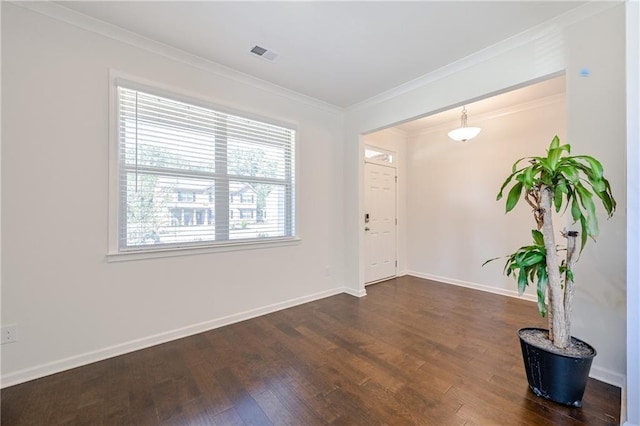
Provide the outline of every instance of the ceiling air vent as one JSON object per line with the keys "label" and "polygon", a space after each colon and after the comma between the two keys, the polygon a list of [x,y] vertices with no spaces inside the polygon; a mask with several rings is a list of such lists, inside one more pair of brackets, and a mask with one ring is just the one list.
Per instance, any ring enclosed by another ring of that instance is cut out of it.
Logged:
{"label": "ceiling air vent", "polygon": [[250,50],[251,53],[256,55],[266,60],[271,62],[275,61],[278,57],[278,54],[272,51],[257,45],[254,45]]}

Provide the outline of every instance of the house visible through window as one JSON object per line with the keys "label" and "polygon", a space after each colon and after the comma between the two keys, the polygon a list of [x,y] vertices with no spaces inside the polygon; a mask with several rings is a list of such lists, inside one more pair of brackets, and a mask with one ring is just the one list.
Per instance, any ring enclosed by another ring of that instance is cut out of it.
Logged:
{"label": "house visible through window", "polygon": [[178,201],[189,202],[195,202],[196,200],[196,193],[194,192],[185,192],[179,191],[177,194]]}
{"label": "house visible through window", "polygon": [[118,239],[120,251],[144,250],[158,248],[224,244],[231,241],[294,237],[294,156],[295,130],[217,111],[209,108],[130,88],[123,82],[117,86],[120,215]]}

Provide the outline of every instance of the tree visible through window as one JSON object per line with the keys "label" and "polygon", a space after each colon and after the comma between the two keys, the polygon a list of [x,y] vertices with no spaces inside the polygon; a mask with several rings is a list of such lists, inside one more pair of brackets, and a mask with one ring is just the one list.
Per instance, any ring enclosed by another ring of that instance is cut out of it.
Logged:
{"label": "tree visible through window", "polygon": [[119,247],[121,251],[208,244],[223,244],[228,241],[294,237],[294,153],[295,133],[292,129],[216,111],[209,108],[134,89],[122,83],[118,88],[118,131],[120,204]]}

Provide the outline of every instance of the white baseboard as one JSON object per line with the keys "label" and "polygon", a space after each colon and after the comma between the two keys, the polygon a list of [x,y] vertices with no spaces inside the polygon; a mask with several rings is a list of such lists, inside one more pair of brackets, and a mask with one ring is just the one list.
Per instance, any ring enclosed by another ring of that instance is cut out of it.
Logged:
{"label": "white baseboard", "polygon": [[[532,295],[527,295],[519,296],[516,291],[501,289],[475,283],[468,282],[460,280],[412,271],[407,271],[405,274],[434,281],[475,289],[500,295],[518,298],[533,302],[537,302],[536,297]],[[623,375],[599,366],[593,365],[590,371],[590,377],[603,382],[623,389],[627,378]]]}
{"label": "white baseboard", "polygon": [[[357,290],[347,287],[339,287],[329,290],[254,309],[231,315],[195,324],[101,349],[70,357],[3,375],[1,379],[1,388],[7,387],[99,361],[181,338],[235,323],[341,293],[345,293],[357,297],[366,296],[366,289]],[[461,286],[518,298],[517,293],[511,295],[508,290],[497,289],[482,285],[411,271],[407,271],[405,274],[440,282]],[[626,378],[620,374],[598,366],[592,366],[590,377],[618,387],[623,388]]]}
{"label": "white baseboard", "polygon": [[357,297],[363,297],[367,295],[366,290],[364,289],[359,290],[355,290],[351,288],[346,287],[342,287],[342,292]]}
{"label": "white baseboard", "polygon": [[345,287],[339,287],[332,289],[278,303],[207,321],[119,344],[54,361],[3,375],[0,381],[0,388],[4,388],[67,370],[135,351],[221,327],[302,304],[342,293],[346,293],[358,297],[366,295],[364,290],[358,291]]}
{"label": "white baseboard", "polygon": [[623,390],[626,382],[626,376],[596,365],[592,365],[590,372],[589,377],[620,388]]}
{"label": "white baseboard", "polygon": [[406,271],[405,275],[408,275],[426,279],[473,289],[475,289],[487,292],[534,302],[537,302],[536,296],[526,294],[519,296],[517,291],[513,290],[502,289],[480,284],[465,281],[451,278],[444,277],[413,271]]}

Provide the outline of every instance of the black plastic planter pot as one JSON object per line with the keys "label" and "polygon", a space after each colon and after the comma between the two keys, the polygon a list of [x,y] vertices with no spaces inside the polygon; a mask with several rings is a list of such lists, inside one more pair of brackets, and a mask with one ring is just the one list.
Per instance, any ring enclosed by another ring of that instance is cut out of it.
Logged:
{"label": "black plastic planter pot", "polygon": [[580,342],[593,350],[593,354],[589,356],[579,357],[557,354],[535,346],[523,340],[520,333],[525,330],[540,330],[546,333],[546,330],[538,328],[523,328],[518,331],[528,383],[533,392],[537,395],[562,404],[578,407],[582,407],[582,399],[586,386],[592,361],[596,354],[596,349],[582,341],[572,337],[572,340]]}

